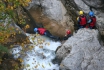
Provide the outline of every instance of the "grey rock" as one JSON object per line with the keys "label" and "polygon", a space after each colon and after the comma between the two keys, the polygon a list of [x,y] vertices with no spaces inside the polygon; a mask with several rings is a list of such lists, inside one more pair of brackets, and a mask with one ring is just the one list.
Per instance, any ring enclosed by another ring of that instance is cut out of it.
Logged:
{"label": "grey rock", "polygon": [[[99,36],[98,31],[99,30],[92,30],[84,28],[84,29],[77,30],[79,31],[76,33],[65,42],[62,46],[57,52],[56,54],[57,56],[58,57],[63,59],[60,66],[60,69],[65,70],[103,70],[104,68],[104,58],[103,60],[104,56],[104,47],[101,46],[98,40],[98,34]],[[68,50],[70,50],[69,54],[68,51]],[[62,65],[64,66],[61,66]]]}

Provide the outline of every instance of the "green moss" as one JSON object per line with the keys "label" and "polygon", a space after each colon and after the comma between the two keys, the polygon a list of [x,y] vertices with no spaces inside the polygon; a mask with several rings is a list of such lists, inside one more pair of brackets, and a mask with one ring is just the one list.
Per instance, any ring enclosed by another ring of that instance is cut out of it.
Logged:
{"label": "green moss", "polygon": [[8,53],[9,52],[8,48],[0,44],[0,52],[4,52]]}

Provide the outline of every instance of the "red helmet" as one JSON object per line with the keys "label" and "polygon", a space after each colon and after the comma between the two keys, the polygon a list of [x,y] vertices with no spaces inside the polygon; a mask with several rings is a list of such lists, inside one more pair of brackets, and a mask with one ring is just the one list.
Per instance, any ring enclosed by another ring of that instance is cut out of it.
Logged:
{"label": "red helmet", "polygon": [[67,32],[67,35],[71,33],[70,30],[67,30],[66,34]]}

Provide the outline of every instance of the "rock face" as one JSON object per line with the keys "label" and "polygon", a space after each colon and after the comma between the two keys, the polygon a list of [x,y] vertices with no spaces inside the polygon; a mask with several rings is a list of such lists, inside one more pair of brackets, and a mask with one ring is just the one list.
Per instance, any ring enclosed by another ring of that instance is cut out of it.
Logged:
{"label": "rock face", "polygon": [[[103,10],[104,8],[100,8],[103,7],[104,3],[104,1],[102,0],[95,0],[97,1],[89,0],[74,0],[74,1],[80,10],[83,10],[87,15],[89,11],[90,11],[89,6],[94,7],[92,9],[94,12],[97,19],[97,21],[96,26],[103,38],[104,38],[104,26],[103,28],[104,24],[104,11]],[[95,8],[96,8],[96,9],[95,10]]]}
{"label": "rock face", "polygon": [[[66,28],[60,24],[57,23],[57,22],[50,19],[45,16],[41,16],[42,13],[40,9],[38,7],[36,10],[32,8],[32,9],[29,10],[29,11],[35,20],[36,22],[44,24],[43,25],[43,27],[50,31],[53,35],[63,37],[64,36],[66,31],[65,32]],[[29,30],[28,29],[28,31],[29,31]],[[61,33],[60,34],[60,32],[61,32]]]}
{"label": "rock face", "polygon": [[65,70],[103,70],[104,68],[104,59],[103,61],[104,57],[104,47],[103,47],[99,44],[98,37],[98,30],[83,29],[79,29],[81,30],[77,30],[79,31],[75,34],[64,43],[60,49],[58,49],[57,54],[56,52],[57,57],[63,59],[60,66],[60,69]]}
{"label": "rock face", "polygon": [[41,6],[42,10],[44,15],[46,15],[50,18],[58,21],[62,21],[64,17],[65,18],[64,14],[65,15],[66,14],[66,10],[62,4],[61,1],[55,0],[33,0],[31,4],[30,2],[30,6],[28,8],[39,6]]}
{"label": "rock face", "polygon": [[86,4],[92,7],[96,8],[100,8],[104,6],[104,1],[102,0],[95,0],[97,1],[93,0],[83,0]]}
{"label": "rock face", "polygon": [[15,29],[11,32],[13,33],[17,33],[14,35],[15,34],[11,34],[9,38],[5,41],[4,45],[10,46],[9,45],[17,44],[20,43],[18,44],[25,43],[23,44],[31,43],[23,30],[18,26],[14,23],[11,23],[8,27],[8,28],[12,28]]}
{"label": "rock face", "polygon": [[[26,9],[29,9],[30,12],[33,17],[36,21],[36,22],[43,23],[44,27],[48,30],[53,34],[57,36],[59,36],[63,37],[64,36],[67,29],[70,29],[72,33],[74,29],[73,24],[74,26],[74,24],[72,20],[69,16],[68,14],[67,16],[67,12],[65,8],[61,2],[62,1],[56,0],[32,0],[32,2],[31,2],[29,7]],[[40,8],[40,13],[39,13],[38,9],[39,11],[39,6]]]}
{"label": "rock face", "polygon": [[[76,18],[77,18],[79,10],[83,10],[86,15],[88,15],[89,11],[90,11],[90,7],[92,7],[92,9],[94,12],[97,19],[97,21],[96,26],[102,36],[102,39],[104,39],[104,26],[103,28],[104,24],[104,13],[103,15],[104,11],[104,7],[103,9],[104,3],[104,1],[102,0],[95,0],[97,1],[91,0],[72,0],[74,1],[70,0],[64,0],[66,1],[62,0],[61,0],[67,10],[69,10],[68,13],[71,14],[69,13],[73,14],[71,15],[73,20],[75,23],[76,25],[77,21],[76,23]],[[74,13],[75,15],[73,15]],[[69,9],[69,7],[70,7],[70,8]],[[70,12],[70,11],[71,11],[72,12]],[[77,14],[77,15],[76,15],[76,14]]]}

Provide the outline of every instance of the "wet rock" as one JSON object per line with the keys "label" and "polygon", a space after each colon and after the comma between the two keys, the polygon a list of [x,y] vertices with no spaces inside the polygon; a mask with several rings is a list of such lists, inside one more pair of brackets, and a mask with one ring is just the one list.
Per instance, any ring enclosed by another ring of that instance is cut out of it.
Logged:
{"label": "wet rock", "polygon": [[[14,23],[11,23],[9,26],[9,28],[13,28],[13,31],[8,39],[3,43],[5,46],[9,46],[14,44],[18,44],[25,43],[23,44],[30,43],[31,43],[23,30],[18,26]],[[12,33],[13,33],[13,34],[12,35]]]}
{"label": "wet rock", "polygon": [[[64,36],[67,29],[71,30],[73,33],[74,28],[73,25],[74,25],[73,21],[69,16],[68,14],[67,16],[67,12],[65,8],[61,2],[62,1],[52,0],[53,1],[44,0],[36,1],[38,0],[33,0],[33,2],[29,4],[32,5],[28,7],[28,9],[30,13],[34,19],[37,23],[42,23],[44,28],[45,28],[50,31],[53,35],[63,37]],[[29,31],[28,28],[27,31]]]}
{"label": "wet rock", "polygon": [[[103,70],[104,68],[103,66],[104,62],[103,57],[104,59],[104,47],[100,45],[99,41],[98,40],[98,35],[99,37],[98,30],[83,29],[79,29],[81,30],[78,30],[78,32],[68,39],[61,47],[61,48],[58,49],[56,55],[58,56],[56,57],[62,59],[61,64],[60,69],[64,70],[68,70],[66,69],[71,70]],[[71,50],[70,51],[70,52],[67,51]]]}

